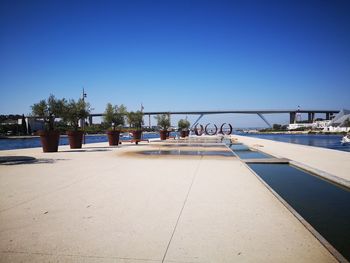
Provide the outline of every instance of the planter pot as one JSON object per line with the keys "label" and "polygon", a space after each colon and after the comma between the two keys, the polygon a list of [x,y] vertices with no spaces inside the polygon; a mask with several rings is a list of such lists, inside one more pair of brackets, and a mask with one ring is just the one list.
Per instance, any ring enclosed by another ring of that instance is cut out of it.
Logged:
{"label": "planter pot", "polygon": [[162,140],[166,140],[168,136],[168,131],[164,130],[160,130],[160,139]]}
{"label": "planter pot", "polygon": [[60,135],[59,131],[39,131],[38,134],[39,134],[43,150],[43,152],[57,152],[58,150],[59,141]]}
{"label": "planter pot", "polygon": [[181,133],[181,137],[188,137],[189,135],[189,130],[182,130]]}
{"label": "planter pot", "polygon": [[114,146],[119,144],[120,135],[120,131],[107,131],[107,133],[109,144],[110,146]]}
{"label": "planter pot", "polygon": [[67,133],[69,141],[70,147],[72,149],[77,149],[82,148],[83,135],[83,131],[68,131]]}
{"label": "planter pot", "polygon": [[133,136],[133,140],[137,145],[139,141],[141,141],[142,134],[142,130],[135,130],[133,131],[132,132]]}

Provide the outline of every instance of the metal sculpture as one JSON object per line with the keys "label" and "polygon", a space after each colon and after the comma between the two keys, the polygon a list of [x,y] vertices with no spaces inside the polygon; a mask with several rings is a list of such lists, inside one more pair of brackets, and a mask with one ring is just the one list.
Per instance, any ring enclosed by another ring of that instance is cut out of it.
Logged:
{"label": "metal sculpture", "polygon": [[215,130],[215,132],[209,132],[207,129],[207,128],[210,124],[209,122],[205,127],[205,134],[208,135],[216,135],[218,130],[217,126],[214,124]]}
{"label": "metal sculpture", "polygon": [[196,124],[194,128],[195,133],[197,136],[201,136],[202,135],[204,130],[203,125],[200,125],[200,130],[197,129],[198,124]]}
{"label": "metal sculpture", "polygon": [[[227,123],[223,123],[220,127],[219,131],[218,132],[218,128],[214,123],[215,131],[209,131],[211,130],[207,128],[210,124],[211,123],[206,124],[204,128],[203,125],[197,123],[194,127],[193,131],[194,131],[197,136],[200,136],[204,134],[207,135],[212,136],[210,135],[215,135],[219,134],[228,135],[232,134],[233,129],[231,124]],[[227,125],[228,125],[228,130],[226,129],[225,131],[224,126]],[[198,127],[199,124],[199,129]]]}
{"label": "metal sculpture", "polygon": [[224,132],[223,128],[226,123],[223,123],[220,128],[220,132],[218,132],[224,135],[230,135],[231,134],[233,129],[231,124],[227,124],[229,125],[229,132]]}

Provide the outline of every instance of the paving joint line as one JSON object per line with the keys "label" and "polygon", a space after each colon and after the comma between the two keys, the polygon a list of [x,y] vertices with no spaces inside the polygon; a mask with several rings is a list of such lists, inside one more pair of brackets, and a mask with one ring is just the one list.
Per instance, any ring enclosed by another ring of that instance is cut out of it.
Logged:
{"label": "paving joint line", "polygon": [[186,204],[191,190],[194,182],[196,178],[199,168],[200,165],[203,158],[203,156],[201,156],[192,178],[192,180],[188,190],[186,196],[179,214],[176,222],[174,228],[167,246],[163,257],[161,262],[164,263],[164,261],[165,259],[171,243],[177,228],[179,222],[183,211]]}
{"label": "paving joint line", "polygon": [[31,255],[50,256],[59,256],[70,257],[87,258],[106,259],[118,259],[129,260],[146,261],[150,261],[159,262],[159,260],[153,259],[132,258],[126,257],[106,256],[102,256],[86,255],[65,254],[63,254],[57,253],[59,254],[40,252],[34,252],[16,251],[0,251],[0,253],[11,254],[24,254]]}

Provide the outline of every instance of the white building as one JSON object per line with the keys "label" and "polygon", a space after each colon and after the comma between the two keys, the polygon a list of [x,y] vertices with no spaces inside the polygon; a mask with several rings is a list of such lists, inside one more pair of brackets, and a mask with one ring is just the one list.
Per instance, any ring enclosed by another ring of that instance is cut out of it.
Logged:
{"label": "white building", "polygon": [[293,130],[301,128],[306,128],[313,129],[315,125],[314,123],[293,123],[288,125],[288,130]]}
{"label": "white building", "polygon": [[343,109],[334,117],[324,129],[323,131],[334,132],[349,132],[350,130],[349,124],[350,120],[350,110]]}

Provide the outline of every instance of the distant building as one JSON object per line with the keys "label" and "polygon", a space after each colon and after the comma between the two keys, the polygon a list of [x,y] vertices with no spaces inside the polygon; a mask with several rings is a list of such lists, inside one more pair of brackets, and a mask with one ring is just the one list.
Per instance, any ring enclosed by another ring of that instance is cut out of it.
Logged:
{"label": "distant building", "polygon": [[288,125],[288,130],[293,130],[302,128],[309,129],[315,129],[322,130],[325,132],[349,132],[350,130],[349,124],[350,120],[350,110],[347,110],[343,109],[337,115],[336,114],[332,120],[322,120],[316,121],[312,123],[293,123]]}
{"label": "distant building", "polygon": [[[44,130],[44,121],[42,120],[31,117],[26,117],[25,119],[28,131],[31,130],[32,134],[33,133],[40,130]],[[17,122],[20,126],[22,123],[22,119],[18,119]],[[29,128],[30,126],[30,129]]]}
{"label": "distant building", "polygon": [[349,132],[350,130],[349,124],[350,120],[350,110],[343,109],[336,115],[335,116],[324,129],[324,131],[335,132]]}

